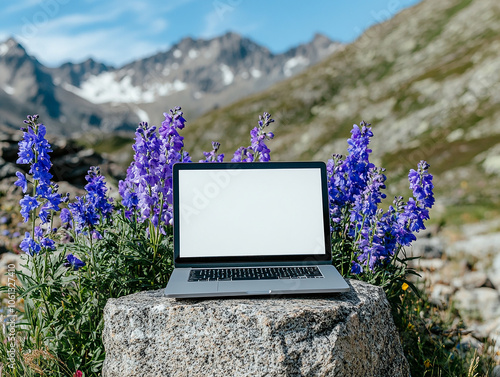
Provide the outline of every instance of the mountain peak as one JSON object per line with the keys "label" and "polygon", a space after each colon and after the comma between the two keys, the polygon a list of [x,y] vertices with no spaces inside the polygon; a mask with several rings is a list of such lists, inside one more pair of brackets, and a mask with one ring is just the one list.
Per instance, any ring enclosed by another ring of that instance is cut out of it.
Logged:
{"label": "mountain peak", "polygon": [[323,43],[327,42],[330,43],[333,41],[325,35],[320,33],[315,33],[313,39],[312,38],[312,43]]}
{"label": "mountain peak", "polygon": [[7,40],[2,43],[0,43],[0,56],[3,56],[7,54],[26,55],[26,51],[23,46],[16,41],[13,37],[9,37]]}

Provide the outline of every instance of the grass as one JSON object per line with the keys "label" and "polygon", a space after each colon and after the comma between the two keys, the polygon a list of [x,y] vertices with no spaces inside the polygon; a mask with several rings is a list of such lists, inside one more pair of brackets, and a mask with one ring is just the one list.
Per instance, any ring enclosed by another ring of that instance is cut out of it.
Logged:
{"label": "grass", "polygon": [[[484,348],[478,351],[473,347],[467,346],[467,342],[463,341],[466,333],[464,324],[459,312],[453,307],[452,303],[442,308],[432,305],[424,291],[419,298],[414,292],[408,290],[400,298],[398,305],[393,305],[393,316],[399,331],[405,355],[409,363],[412,376],[439,376],[446,377],[469,376],[489,376],[495,364],[493,350],[486,341]],[[420,285],[423,289],[424,285],[421,281]]]}

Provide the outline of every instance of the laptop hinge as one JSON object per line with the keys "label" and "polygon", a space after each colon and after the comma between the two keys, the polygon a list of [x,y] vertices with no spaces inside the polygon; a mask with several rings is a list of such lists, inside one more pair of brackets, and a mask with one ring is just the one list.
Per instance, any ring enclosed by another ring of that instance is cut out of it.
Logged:
{"label": "laptop hinge", "polygon": [[266,262],[251,262],[229,263],[179,263],[175,264],[175,268],[209,268],[232,267],[251,267],[274,266],[297,266],[320,265],[331,265],[333,261],[302,261],[286,262],[282,261]]}

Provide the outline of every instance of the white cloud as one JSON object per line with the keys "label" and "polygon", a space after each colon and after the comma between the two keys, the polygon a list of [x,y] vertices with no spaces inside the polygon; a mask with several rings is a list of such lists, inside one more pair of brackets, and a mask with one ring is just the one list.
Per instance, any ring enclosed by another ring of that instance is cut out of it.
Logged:
{"label": "white cloud", "polygon": [[165,19],[159,18],[152,20],[149,25],[148,31],[153,34],[158,34],[164,31],[168,28],[168,23]]}
{"label": "white cloud", "polygon": [[59,34],[49,34],[37,35],[27,40],[24,45],[30,53],[34,55],[44,64],[51,66],[56,66],[66,61],[80,62],[90,57],[108,64],[121,65],[131,60],[131,58],[147,56],[156,52],[158,48],[155,44],[140,39],[135,36],[132,31],[130,34],[124,34],[122,28],[115,28],[111,29],[106,29],[96,30],[80,33],[74,36]]}
{"label": "white cloud", "polygon": [[[163,33],[168,27],[168,23],[152,6],[148,7],[148,2],[114,0],[89,4],[93,0],[87,0],[87,8],[85,12],[72,13],[68,14],[54,13],[52,17],[48,17],[37,23],[27,19],[17,28],[17,32],[14,36],[30,53],[35,56],[44,64],[54,66],[68,61],[79,62],[91,57],[97,60],[118,66],[137,58],[157,53],[162,46],[158,46],[158,42],[153,42],[153,36]],[[0,36],[4,35],[0,29]]]}

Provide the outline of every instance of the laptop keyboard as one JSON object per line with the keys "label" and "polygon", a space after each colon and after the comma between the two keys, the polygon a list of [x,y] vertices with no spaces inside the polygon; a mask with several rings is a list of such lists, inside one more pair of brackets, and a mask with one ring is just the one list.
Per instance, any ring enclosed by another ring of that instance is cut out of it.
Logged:
{"label": "laptop keyboard", "polygon": [[241,268],[191,269],[188,281],[190,282],[207,281],[226,281],[249,280],[289,279],[322,278],[324,278],[317,266],[308,266],[306,267],[269,267],[265,268],[259,267]]}

